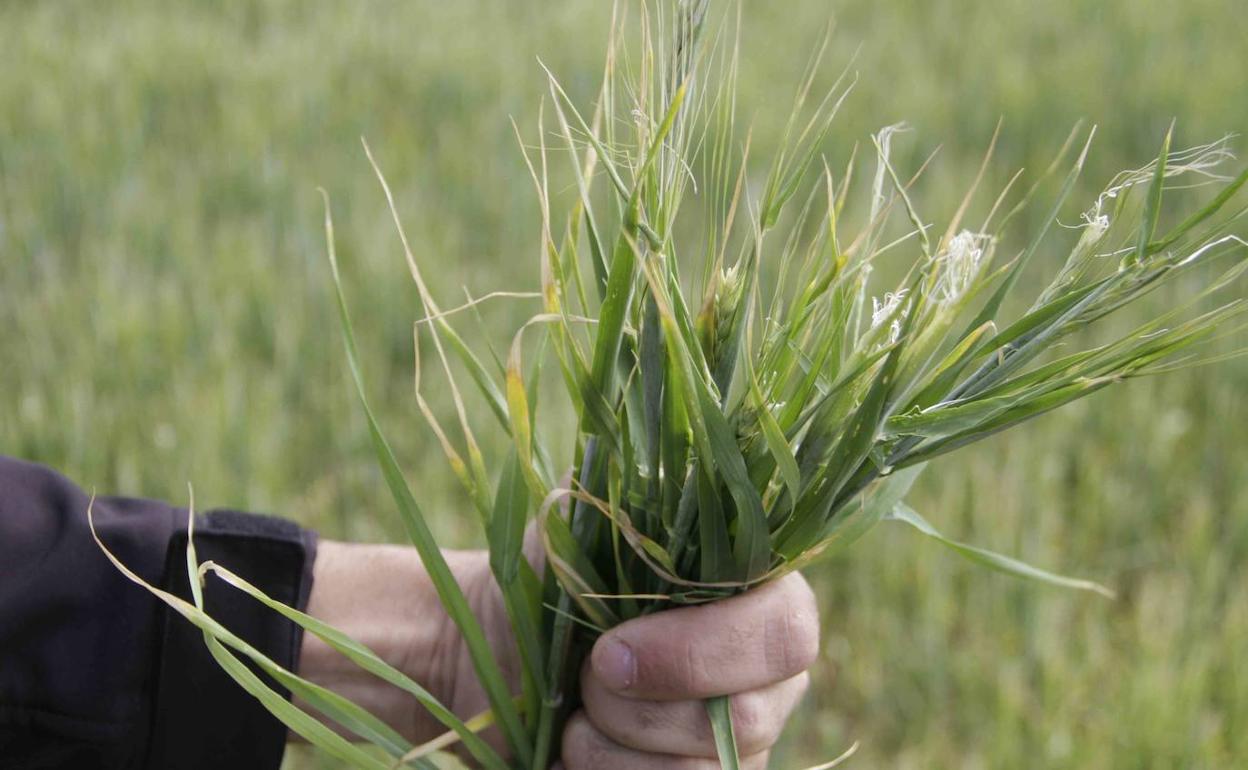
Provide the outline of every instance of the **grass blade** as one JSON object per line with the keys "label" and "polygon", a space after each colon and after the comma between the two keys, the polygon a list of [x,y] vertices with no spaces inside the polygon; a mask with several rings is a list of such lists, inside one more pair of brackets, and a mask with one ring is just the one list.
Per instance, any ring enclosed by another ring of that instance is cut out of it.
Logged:
{"label": "grass blade", "polygon": [[1248,169],[1244,169],[1236,178],[1226,185],[1212,201],[1202,208],[1192,214],[1160,241],[1151,243],[1148,250],[1149,254],[1160,252],[1171,246],[1186,234],[1218,212],[1248,181]]}
{"label": "grass blade", "polygon": [[1165,178],[1174,126],[1173,121],[1164,138],[1161,150],[1156,162],[1153,177],[1147,192],[1144,212],[1141,222],[1134,254],[1134,261],[1140,263],[1145,259],[1159,220]]}
{"label": "grass blade", "polygon": [[333,230],[327,194],[323,194],[325,201],[325,222],[328,252],[349,368],[367,421],[373,446],[385,480],[392,494],[406,530],[433,583],[441,604],[462,634],[475,670],[510,748],[516,757],[527,764],[532,750],[505,678],[477,620],[438,546],[421,510],[415,500],[368,403],[348,309],[335,255]]}
{"label": "grass blade", "polygon": [[729,696],[719,696],[705,701],[705,706],[712,728],[713,735],[720,763],[722,770],[739,770],[740,764],[731,715],[731,704]]}
{"label": "grass blade", "polygon": [[363,669],[392,685],[410,694],[438,720],[462,740],[469,751],[484,767],[506,770],[506,762],[468,726],[424,688],[402,672],[386,663],[371,650],[346,634],[318,619],[274,599],[229,569],[210,561],[202,564],[197,571],[202,574],[212,572],[228,585],[244,593],[287,618],[318,638]]}
{"label": "grass blade", "polygon": [[1025,563],[1017,559],[999,554],[992,551],[946,538],[918,513],[904,503],[899,503],[886,518],[906,523],[958,553],[969,560],[998,571],[1021,578],[1060,587],[1094,592],[1111,599],[1115,597],[1113,591],[1096,582],[1063,576]]}

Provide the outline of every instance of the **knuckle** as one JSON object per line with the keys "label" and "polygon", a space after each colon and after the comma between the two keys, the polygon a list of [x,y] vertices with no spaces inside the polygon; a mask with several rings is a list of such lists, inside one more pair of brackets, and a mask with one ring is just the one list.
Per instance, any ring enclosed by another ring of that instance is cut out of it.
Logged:
{"label": "knuckle", "polygon": [[732,716],[734,730],[741,752],[750,755],[766,750],[774,744],[779,735],[777,715],[763,693],[745,693],[732,697]]}
{"label": "knuckle", "polygon": [[819,647],[819,625],[813,594],[804,580],[800,579],[794,600],[786,604],[780,615],[767,622],[765,637],[765,651],[770,673],[782,677],[792,676],[809,668],[817,658]]}

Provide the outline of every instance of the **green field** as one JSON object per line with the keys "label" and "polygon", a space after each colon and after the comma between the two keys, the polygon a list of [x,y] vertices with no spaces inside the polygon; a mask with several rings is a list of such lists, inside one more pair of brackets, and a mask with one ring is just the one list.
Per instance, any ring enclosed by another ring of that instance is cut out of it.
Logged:
{"label": "green field", "polygon": [[[201,504],[283,513],[336,538],[399,541],[403,536],[376,467],[342,355],[324,252],[318,185],[329,191],[373,401],[419,496],[449,546],[479,542],[467,507],[412,399],[411,325],[420,312],[388,214],[358,141],[366,136],[387,172],[420,258],[445,305],[496,289],[536,290],[539,213],[508,116],[532,139],[544,85],[538,55],[583,99],[596,85],[610,12],[607,2],[111,2],[44,2],[0,4],[0,452],[56,466],[90,489],[184,501],[189,479]],[[1205,369],[1127,384],[933,465],[910,499],[948,534],[1116,587],[1116,602],[1018,582],[967,564],[910,532],[882,526],[851,550],[809,571],[823,600],[826,652],[806,707],[792,723],[774,766],[788,768],[828,759],[859,739],[858,768],[1229,768],[1248,757],[1248,405],[1248,360]],[[795,82],[831,15],[837,20],[823,83],[852,60],[861,77],[825,149],[836,166],[877,127],[905,119],[916,129],[899,142],[896,161],[909,170],[941,144],[917,202],[937,222],[956,207],[1000,116],[1005,124],[991,183],[999,187],[1016,168],[1043,169],[1079,118],[1100,125],[1091,162],[1064,222],[1074,222],[1114,171],[1150,161],[1173,117],[1180,146],[1248,130],[1248,17],[1240,0],[1064,0],[1058,4],[1012,0],[797,0],[745,4],[740,114],[751,121],[760,157],[779,140]],[[499,301],[481,311],[490,340],[502,346],[533,306]],[[304,752],[293,751],[290,768],[315,766]]]}

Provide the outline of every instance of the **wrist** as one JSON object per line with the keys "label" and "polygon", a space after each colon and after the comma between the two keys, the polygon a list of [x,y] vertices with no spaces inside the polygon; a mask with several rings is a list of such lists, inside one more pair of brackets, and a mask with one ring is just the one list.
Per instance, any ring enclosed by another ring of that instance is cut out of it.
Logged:
{"label": "wrist", "polygon": [[[451,698],[456,667],[452,660],[458,635],[441,605],[432,582],[417,553],[409,547],[322,541],[313,568],[313,584],[306,612],[344,632],[427,689],[445,703]],[[304,634],[299,665],[299,674],[362,705],[410,737],[427,738],[437,729],[409,695],[360,669],[312,634]],[[467,588],[483,570],[484,554],[472,551],[447,551],[443,553],[458,581]]]}

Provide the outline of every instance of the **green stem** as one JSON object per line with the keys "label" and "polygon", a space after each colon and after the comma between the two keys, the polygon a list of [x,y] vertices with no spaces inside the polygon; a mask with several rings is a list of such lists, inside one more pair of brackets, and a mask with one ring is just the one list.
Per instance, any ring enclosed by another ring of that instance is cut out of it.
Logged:
{"label": "green stem", "polygon": [[558,610],[553,616],[552,640],[547,671],[547,689],[542,697],[534,748],[532,770],[546,770],[549,763],[551,748],[556,725],[556,713],[562,704],[562,689],[565,657],[571,641],[572,624],[569,613],[573,611],[570,598],[566,591],[560,588]]}

